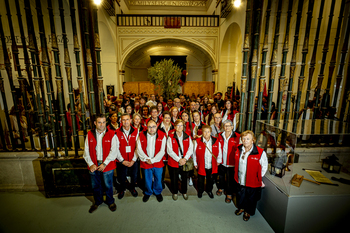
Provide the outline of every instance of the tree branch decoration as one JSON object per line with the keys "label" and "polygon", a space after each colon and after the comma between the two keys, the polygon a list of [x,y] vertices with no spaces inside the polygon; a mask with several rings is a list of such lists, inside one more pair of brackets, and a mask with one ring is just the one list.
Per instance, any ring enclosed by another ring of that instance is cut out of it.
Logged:
{"label": "tree branch decoration", "polygon": [[181,76],[181,72],[182,70],[176,63],[174,66],[174,60],[170,59],[168,60],[164,59],[159,62],[156,62],[153,67],[148,68],[148,77],[151,83],[155,85],[156,87],[156,91],[166,99],[174,97],[174,96],[177,91],[179,86],[179,81]]}

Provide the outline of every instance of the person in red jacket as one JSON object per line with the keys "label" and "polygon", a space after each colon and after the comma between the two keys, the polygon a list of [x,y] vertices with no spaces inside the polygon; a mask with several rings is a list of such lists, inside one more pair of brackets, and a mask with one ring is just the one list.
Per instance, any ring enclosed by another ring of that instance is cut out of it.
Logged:
{"label": "person in red jacket", "polygon": [[241,138],[243,145],[239,145],[236,151],[235,156],[235,172],[234,176],[235,180],[240,186],[240,187],[237,193],[237,206],[238,208],[235,212],[236,215],[241,215],[244,211],[243,220],[248,221],[251,215],[254,215],[256,210],[257,202],[260,198],[261,194],[261,187],[263,186],[262,179],[266,172],[268,167],[268,160],[265,152],[262,148],[258,147],[254,144],[256,140],[255,136],[253,132],[248,130],[241,134]]}
{"label": "person in red jacket", "polygon": [[[221,165],[219,165],[218,172],[219,180],[217,184],[218,189],[216,193],[219,196],[221,196],[223,192],[223,189],[225,189],[226,195],[225,202],[230,203],[232,199],[232,193],[233,195],[235,181],[234,180],[234,160],[236,151],[240,141],[240,134],[236,133],[233,129],[233,123],[229,120],[225,120],[223,123],[224,132],[218,134],[218,139],[221,145],[222,149],[223,157],[223,161]],[[226,181],[224,180],[226,176]]]}
{"label": "person in red jacket", "polygon": [[222,161],[222,154],[220,142],[217,138],[211,136],[211,127],[207,125],[202,126],[203,136],[195,140],[193,157],[194,165],[197,170],[198,174],[198,185],[197,189],[198,193],[198,198],[201,198],[204,190],[204,182],[206,178],[206,192],[210,198],[214,198],[212,191],[213,187],[213,180],[215,180],[216,175],[218,172],[218,166]]}
{"label": "person in red jacket", "polygon": [[185,200],[189,199],[188,198],[187,191],[187,180],[189,171],[183,171],[183,165],[185,165],[188,159],[190,159],[193,152],[193,144],[191,139],[189,135],[184,132],[184,122],[179,119],[174,123],[175,131],[169,133],[169,137],[167,141],[168,162],[169,173],[171,181],[171,188],[173,200],[178,200],[177,192],[178,194],[178,189],[179,173],[181,176],[181,192]]}
{"label": "person in red jacket", "polygon": [[95,211],[103,202],[103,186],[105,186],[106,198],[106,203],[111,211],[115,211],[117,207],[116,206],[115,201],[113,197],[113,174],[116,167],[117,148],[118,148],[117,142],[114,130],[110,130],[106,128],[106,119],[105,115],[97,115],[94,122],[96,129],[89,131],[86,138],[85,143],[84,154],[83,156],[88,166],[90,173],[93,191],[94,200],[94,204],[90,207],[89,212],[91,213]]}
{"label": "person in red jacket", "polygon": [[143,170],[145,187],[144,193],[143,202],[147,202],[152,194],[154,193],[159,203],[164,200],[161,194],[162,190],[163,190],[161,181],[162,179],[162,173],[164,165],[162,159],[165,153],[166,143],[166,135],[163,131],[157,130],[157,123],[153,120],[149,120],[147,126],[147,131],[143,131],[139,134],[139,138],[137,142],[137,152],[140,159],[140,166]]}
{"label": "person in red jacket", "polygon": [[139,195],[135,189],[135,185],[137,181],[138,169],[137,160],[137,156],[135,151],[137,138],[138,138],[139,130],[131,126],[131,121],[129,113],[123,113],[121,117],[122,127],[116,130],[116,133],[119,146],[118,151],[117,158],[119,162],[117,172],[118,170],[118,178],[120,185],[120,191],[118,195],[118,199],[122,199],[124,196],[126,188],[126,184],[127,180],[126,178],[128,170],[130,171],[131,182],[129,189],[133,197],[137,197]]}

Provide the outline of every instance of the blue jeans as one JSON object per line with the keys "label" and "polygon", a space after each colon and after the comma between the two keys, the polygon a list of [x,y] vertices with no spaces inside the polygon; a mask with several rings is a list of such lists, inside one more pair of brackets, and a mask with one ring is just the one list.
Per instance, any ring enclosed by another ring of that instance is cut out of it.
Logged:
{"label": "blue jeans", "polygon": [[[144,193],[149,196],[153,194],[157,195],[161,194],[162,190],[163,190],[162,185],[162,176],[163,168],[152,168],[148,169],[144,169],[145,181],[145,191]],[[154,177],[154,182],[152,182],[152,180]]]}
{"label": "blue jeans", "polygon": [[105,186],[106,200],[106,204],[109,205],[113,204],[115,202],[113,196],[113,174],[114,170],[113,170],[106,172],[101,172],[96,170],[93,173],[89,172],[90,174],[92,184],[94,200],[96,205],[99,205],[103,203],[103,194],[104,188]]}

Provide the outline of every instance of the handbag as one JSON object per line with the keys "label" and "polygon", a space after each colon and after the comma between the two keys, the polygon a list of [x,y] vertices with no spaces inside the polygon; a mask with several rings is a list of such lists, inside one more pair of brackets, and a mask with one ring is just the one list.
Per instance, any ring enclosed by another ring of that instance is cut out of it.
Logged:
{"label": "handbag", "polygon": [[[190,171],[194,169],[194,163],[193,158],[189,158],[191,159],[188,159],[184,165],[182,166],[182,170],[185,171]],[[179,144],[178,138],[175,138],[175,139],[177,143],[181,154],[183,155],[183,153],[180,145]]]}

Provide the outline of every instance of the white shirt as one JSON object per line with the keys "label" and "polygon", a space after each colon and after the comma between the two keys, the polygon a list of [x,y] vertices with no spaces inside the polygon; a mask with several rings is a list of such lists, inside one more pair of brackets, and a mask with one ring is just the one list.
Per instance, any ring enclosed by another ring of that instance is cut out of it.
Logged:
{"label": "white shirt", "polygon": [[148,132],[147,135],[147,146],[146,148],[148,156],[144,153],[140,140],[140,138],[138,139],[137,144],[137,153],[141,161],[146,162],[148,158],[149,159],[150,159],[152,164],[155,163],[159,162],[163,157],[165,153],[166,141],[166,137],[163,137],[160,151],[156,154],[155,155],[155,151],[156,135],[158,134],[150,135]]}
{"label": "white shirt", "polygon": [[[120,149],[120,142],[118,137],[116,137],[116,139],[118,143],[117,158],[119,162],[125,161],[124,160],[124,159],[120,152],[119,147]],[[130,125],[128,132],[124,127],[122,127],[122,131],[123,131],[126,137],[127,142],[129,141],[128,138],[130,133],[131,127]],[[134,157],[133,155],[132,161],[136,162],[137,158],[136,147],[134,151]],[[137,138],[138,138],[139,132],[138,133],[136,137]]]}
{"label": "white shirt", "polygon": [[232,130],[231,133],[228,138],[226,138],[225,133],[223,133],[221,134],[224,142],[223,149],[223,161],[222,165],[226,167],[234,167],[234,165],[227,165],[227,161],[228,145],[229,139],[230,139],[232,135]]}
{"label": "white shirt", "polygon": [[[170,136],[167,140],[167,151],[168,155],[172,158],[177,162],[182,158],[184,157],[187,161],[190,158],[193,153],[193,145],[192,140],[189,140],[189,147],[185,156],[183,156],[180,152],[180,148],[178,153],[179,155],[179,156],[175,153],[172,147],[172,139]],[[179,136],[178,139],[180,146],[182,150],[182,152],[184,152],[183,141],[183,132],[180,138]]]}
{"label": "white shirt", "polygon": [[[245,154],[244,158],[243,160],[242,156],[245,151],[244,145],[242,148],[242,152],[239,161],[239,169],[238,174],[239,184],[241,185],[245,185],[246,177],[247,163],[247,159],[252,151],[254,146]],[[263,152],[259,161],[259,162],[261,166],[261,176],[262,178],[265,174],[268,168],[268,162],[267,157],[265,151],[263,151]]]}
{"label": "white shirt", "polygon": [[214,125],[216,124],[212,124],[211,127],[212,129],[211,136],[216,137],[217,137],[220,132],[222,132],[222,130],[221,130]]}
{"label": "white shirt", "polygon": [[163,128],[167,136],[168,136],[169,131],[170,131],[171,126],[171,122],[168,128],[167,130],[165,126],[163,123],[163,121],[160,126],[160,128]]}
{"label": "white shirt", "polygon": [[149,107],[158,105],[157,104],[157,102],[152,100],[150,100],[145,104]]}
{"label": "white shirt", "polygon": [[[212,159],[213,157],[209,150],[206,147],[205,154],[205,169],[211,169],[212,167]],[[218,143],[219,151],[219,153],[217,157],[217,163],[222,163],[222,154],[221,145],[222,144]],[[197,166],[196,155],[197,144],[195,140],[193,156],[194,163],[194,166]],[[203,136],[203,141],[209,149],[212,149],[212,139],[210,138],[207,142]]]}
{"label": "white shirt", "polygon": [[[116,159],[117,157],[118,150],[119,146],[119,142],[117,139],[116,135],[114,135],[111,142],[111,149],[109,154],[103,162],[107,165],[112,161]],[[102,139],[106,132],[106,129],[104,132],[100,133],[96,130],[96,142],[97,140],[96,150],[97,160],[103,160],[103,154]],[[93,164],[94,164],[91,159],[89,149],[89,137],[86,137],[84,151],[83,157],[90,168]],[[94,165],[98,166],[98,163]]]}

